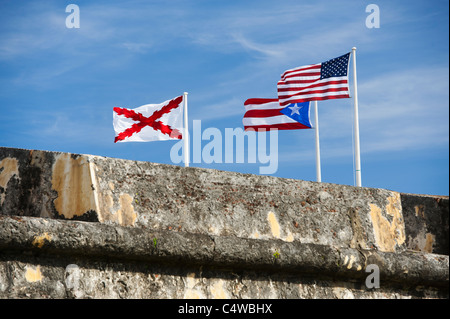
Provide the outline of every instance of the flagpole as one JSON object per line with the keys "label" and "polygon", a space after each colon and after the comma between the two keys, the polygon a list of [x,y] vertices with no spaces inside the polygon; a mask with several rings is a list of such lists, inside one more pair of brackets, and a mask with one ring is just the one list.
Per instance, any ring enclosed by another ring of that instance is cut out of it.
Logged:
{"label": "flagpole", "polygon": [[316,180],[317,182],[321,182],[321,173],[320,158],[320,154],[319,135],[319,131],[318,112],[318,105],[317,101],[314,101],[315,115],[315,136],[316,156]]}
{"label": "flagpole", "polygon": [[361,173],[360,152],[359,129],[358,103],[357,86],[356,62],[356,47],[352,47],[353,65],[353,69],[354,77],[353,81],[354,93],[354,134],[355,160],[356,182],[356,186],[360,187],[362,185],[361,180]]}
{"label": "flagpole", "polygon": [[189,139],[188,120],[187,99],[188,92],[184,92],[183,94],[184,108],[184,131],[183,140],[184,144],[183,148],[184,158],[185,167],[189,167]]}

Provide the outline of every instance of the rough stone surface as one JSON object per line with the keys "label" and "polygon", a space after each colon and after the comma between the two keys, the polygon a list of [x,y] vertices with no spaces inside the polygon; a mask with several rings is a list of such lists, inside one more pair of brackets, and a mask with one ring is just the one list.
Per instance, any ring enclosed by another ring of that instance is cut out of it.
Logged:
{"label": "rough stone surface", "polygon": [[[97,224],[77,221],[65,221],[28,217],[0,217],[0,249],[2,253],[0,260],[2,279],[0,283],[0,296],[54,298],[74,297],[113,298],[117,297],[138,298],[144,297],[165,298],[237,298],[250,297],[254,298],[305,297],[310,293],[319,298],[338,297],[342,294],[364,297],[445,297],[448,284],[449,256],[414,252],[391,253],[295,242],[290,243],[280,240],[265,240],[195,234],[171,231],[149,231],[137,228]],[[382,290],[364,289],[367,274],[364,270],[371,264],[379,266]],[[315,292],[305,286],[313,283],[324,287]],[[235,285],[246,280],[246,285]],[[270,289],[258,281],[263,281]]]}
{"label": "rough stone surface", "polygon": [[[441,197],[406,194],[380,189],[362,188],[194,168],[190,168],[85,155],[5,148],[0,148],[0,297],[12,298],[448,298],[448,197]],[[380,273],[380,288],[366,288],[365,281],[369,274],[365,271],[369,265],[378,265]]]}
{"label": "rough stone surface", "polygon": [[409,194],[402,194],[401,198],[402,200],[403,214],[405,221],[405,227],[407,235],[407,248],[418,251],[449,255],[449,201],[448,197],[438,196],[428,196]]}
{"label": "rough stone surface", "polygon": [[85,155],[0,148],[3,181],[1,191],[4,202],[0,207],[0,214],[91,221],[152,229],[176,230],[213,235],[261,239],[279,239],[289,242],[296,241],[327,245],[336,245],[369,249],[374,248],[384,251],[406,250],[404,222],[402,214],[401,198],[399,193],[380,189],[363,188],[244,174],[197,168],[190,168]]}

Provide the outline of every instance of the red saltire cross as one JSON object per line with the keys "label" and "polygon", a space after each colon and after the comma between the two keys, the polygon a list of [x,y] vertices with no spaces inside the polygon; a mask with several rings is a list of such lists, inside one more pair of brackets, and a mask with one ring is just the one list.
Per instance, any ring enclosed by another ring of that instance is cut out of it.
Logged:
{"label": "red saltire cross", "polygon": [[146,126],[150,126],[157,131],[159,131],[164,134],[168,134],[171,138],[182,139],[182,135],[180,131],[167,125],[162,123],[161,121],[157,121],[163,115],[169,113],[173,109],[177,108],[182,101],[183,97],[179,96],[171,101],[160,109],[155,111],[151,116],[147,117],[143,116],[141,113],[128,109],[124,108],[114,107],[113,110],[119,115],[123,115],[128,118],[139,123],[134,123],[131,127],[120,133],[115,138],[115,143],[133,135],[133,134],[138,133]]}

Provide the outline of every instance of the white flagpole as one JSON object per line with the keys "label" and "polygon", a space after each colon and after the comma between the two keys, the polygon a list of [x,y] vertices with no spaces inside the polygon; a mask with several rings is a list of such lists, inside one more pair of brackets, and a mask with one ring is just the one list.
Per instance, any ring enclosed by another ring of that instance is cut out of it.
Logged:
{"label": "white flagpole", "polygon": [[362,186],[361,179],[361,173],[360,152],[359,129],[358,104],[357,85],[356,62],[356,47],[352,47],[353,65],[353,69],[354,77],[353,81],[354,91],[354,138],[355,156],[356,186]]}
{"label": "white flagpole", "polygon": [[321,173],[320,158],[320,154],[319,135],[319,131],[318,112],[318,105],[317,101],[314,101],[315,113],[315,135],[316,155],[316,180],[317,182],[321,182]]}
{"label": "white flagpole", "polygon": [[184,92],[183,94],[184,108],[184,131],[183,140],[184,144],[183,148],[184,158],[185,167],[189,167],[189,139],[188,120],[187,99],[188,92]]}

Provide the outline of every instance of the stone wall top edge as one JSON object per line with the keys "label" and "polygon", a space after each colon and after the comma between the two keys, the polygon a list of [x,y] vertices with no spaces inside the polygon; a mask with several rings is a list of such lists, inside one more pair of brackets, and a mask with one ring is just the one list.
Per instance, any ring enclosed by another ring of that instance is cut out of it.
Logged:
{"label": "stone wall top edge", "polygon": [[[76,153],[58,151],[31,149],[6,147],[0,146],[0,160],[2,157],[2,153],[8,150],[18,152],[40,152],[49,154],[53,154],[56,156],[62,154],[67,154],[74,157],[84,157],[88,159],[88,161],[94,160],[105,161],[117,161],[126,162],[132,164],[166,167],[172,169],[177,169],[201,173],[209,173],[213,172],[217,174],[223,174],[231,176],[236,176],[248,178],[275,180],[294,182],[300,182],[312,185],[319,185],[322,187],[337,187],[361,189],[366,190],[394,192],[404,194],[396,191],[387,189],[370,187],[357,187],[352,185],[312,181],[266,175],[260,175],[215,169],[211,168],[195,167],[185,167],[173,164],[159,163],[152,162],[118,158],[99,155]],[[431,195],[423,194],[406,194],[409,195],[413,195],[427,197],[434,196],[432,197],[448,198],[448,196]]]}

